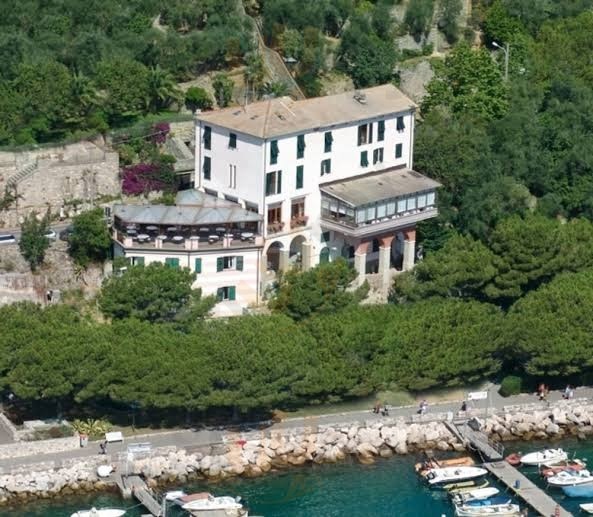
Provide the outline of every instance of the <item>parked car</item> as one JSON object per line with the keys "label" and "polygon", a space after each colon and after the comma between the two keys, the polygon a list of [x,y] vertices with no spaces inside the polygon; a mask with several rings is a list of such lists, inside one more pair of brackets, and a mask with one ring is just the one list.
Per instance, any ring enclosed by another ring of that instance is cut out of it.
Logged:
{"label": "parked car", "polygon": [[54,240],[57,238],[57,234],[56,233],[53,229],[49,229],[45,234],[45,237],[50,240]]}
{"label": "parked car", "polygon": [[0,237],[0,245],[3,244],[12,244],[17,242],[17,240],[15,236],[11,234],[1,234]]}
{"label": "parked car", "polygon": [[71,225],[59,232],[59,239],[67,242],[73,232],[73,226]]}

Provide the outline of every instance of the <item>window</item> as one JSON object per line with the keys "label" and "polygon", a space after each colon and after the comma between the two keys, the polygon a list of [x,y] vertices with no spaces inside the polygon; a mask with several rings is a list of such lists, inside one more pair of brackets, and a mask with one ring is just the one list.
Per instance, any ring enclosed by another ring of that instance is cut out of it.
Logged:
{"label": "window", "polygon": [[177,269],[179,268],[179,258],[169,258],[169,257],[165,259],[165,264],[168,268],[169,267]]}
{"label": "window", "polygon": [[217,301],[234,301],[236,298],[236,290],[235,286],[226,286],[217,289]]}
{"label": "window", "polygon": [[273,195],[281,193],[282,171],[274,171],[266,174],[266,196]]}
{"label": "window", "polygon": [[267,223],[270,224],[278,223],[282,221],[281,205],[277,206],[268,208],[267,217]]}
{"label": "window", "polygon": [[272,142],[271,140],[270,153],[270,164],[276,164],[277,162],[279,151],[278,145],[278,141],[277,140],[273,140]]}
{"label": "window", "polygon": [[257,204],[249,202],[245,202],[245,209],[248,211],[256,213],[259,213],[259,208]]}
{"label": "window", "polygon": [[230,133],[229,136],[229,148],[236,149],[237,145],[237,135],[234,133]]}
{"label": "window", "polygon": [[296,169],[296,189],[300,189],[303,188],[304,176],[304,167],[303,165],[299,165]]}
{"label": "window", "polygon": [[298,135],[297,138],[297,159],[300,159],[304,157],[305,145],[305,135]]}
{"label": "window", "polygon": [[330,241],[330,231],[326,231],[321,234],[321,241],[326,243]]}
{"label": "window", "polygon": [[403,145],[400,143],[395,145],[395,158],[401,158],[402,156],[403,149]]}
{"label": "window", "polygon": [[321,161],[321,176],[332,173],[331,172],[331,159],[326,159]]}
{"label": "window", "polygon": [[145,258],[143,257],[131,257],[131,265],[133,265],[144,266],[145,262]]}
{"label": "window", "polygon": [[326,132],[324,136],[324,140],[325,144],[324,147],[324,152],[330,152],[332,151],[333,137],[331,132]]}
{"label": "window", "polygon": [[383,161],[384,156],[384,152],[383,148],[380,148],[373,150],[373,164],[382,163]]}
{"label": "window", "polygon": [[369,163],[368,160],[368,152],[366,151],[364,151],[360,153],[360,166],[363,167],[367,167]]}
{"label": "window", "polygon": [[211,148],[211,127],[207,126],[204,126],[203,140],[204,146],[205,149],[210,150]]}
{"label": "window", "polygon": [[217,257],[217,273],[225,270],[235,270],[242,271],[244,263],[243,256],[227,256],[223,257]]}
{"label": "window", "polygon": [[305,200],[303,199],[297,199],[299,200],[294,200],[291,205],[291,218],[300,217],[300,216],[304,216],[305,210]]}
{"label": "window", "polygon": [[203,176],[205,180],[210,180],[211,178],[211,158],[207,156],[204,157],[203,168]]}
{"label": "window", "polygon": [[403,116],[398,116],[397,119],[396,124],[396,128],[399,133],[405,129],[404,118]]}
{"label": "window", "polygon": [[367,143],[368,141],[368,126],[366,124],[358,126],[358,146],[363,145]]}
{"label": "window", "polygon": [[200,274],[202,271],[202,259],[200,258],[196,258],[194,262],[194,272],[198,274]]}
{"label": "window", "polygon": [[384,120],[380,120],[379,122],[378,120],[378,141],[382,141],[384,140],[385,128],[385,122]]}

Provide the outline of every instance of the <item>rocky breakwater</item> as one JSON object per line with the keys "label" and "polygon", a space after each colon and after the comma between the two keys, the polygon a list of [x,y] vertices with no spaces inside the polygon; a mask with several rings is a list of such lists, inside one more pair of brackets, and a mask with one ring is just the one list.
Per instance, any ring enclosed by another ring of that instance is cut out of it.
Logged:
{"label": "rocky breakwater", "polygon": [[386,419],[380,422],[329,427],[321,429],[303,429],[284,432],[275,432],[268,436],[246,436],[228,441],[226,453],[218,455],[190,454],[180,450],[165,457],[143,459],[133,463],[132,470],[153,482],[185,481],[189,478],[199,477],[215,480],[236,476],[256,477],[272,470],[313,463],[333,463],[343,460],[348,456],[354,456],[364,463],[372,463],[376,457],[389,457],[395,454],[405,454],[412,451],[428,449],[449,450],[463,450],[462,446],[442,422],[411,424]]}
{"label": "rocky breakwater", "polygon": [[492,439],[496,441],[522,440],[527,441],[537,439],[559,439],[574,436],[584,439],[588,436],[593,434],[593,404],[588,403],[562,402],[545,409],[536,409],[532,411],[522,410],[511,412],[507,412],[491,416],[484,420],[482,430]]}

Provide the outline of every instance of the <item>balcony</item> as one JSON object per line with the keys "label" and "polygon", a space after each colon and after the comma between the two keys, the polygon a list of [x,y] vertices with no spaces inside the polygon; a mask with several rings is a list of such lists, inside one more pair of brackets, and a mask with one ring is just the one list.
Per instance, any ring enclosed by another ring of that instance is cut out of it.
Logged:
{"label": "balcony", "polygon": [[298,215],[291,218],[290,225],[291,229],[294,229],[307,226],[308,220],[308,216],[304,215]]}
{"label": "balcony", "polygon": [[267,229],[267,233],[270,234],[281,233],[284,228],[284,223],[282,222],[271,222],[273,223],[268,223]]}
{"label": "balcony", "polygon": [[395,168],[353,178],[348,180],[321,185],[321,226],[327,229],[337,231],[347,236],[362,237],[412,226],[421,221],[437,216],[438,212],[436,205],[436,190],[438,183],[409,169]]}

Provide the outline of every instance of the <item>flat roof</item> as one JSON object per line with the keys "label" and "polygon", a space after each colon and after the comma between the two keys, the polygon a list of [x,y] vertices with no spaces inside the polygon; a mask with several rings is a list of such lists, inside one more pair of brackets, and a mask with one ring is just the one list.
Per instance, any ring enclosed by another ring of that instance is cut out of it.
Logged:
{"label": "flat roof", "polygon": [[261,138],[270,138],[372,118],[405,111],[416,108],[416,104],[392,84],[385,85],[333,95],[296,101],[288,97],[275,98],[246,105],[199,113],[195,118],[205,123],[209,123]]}
{"label": "flat roof", "polygon": [[223,224],[246,222],[258,222],[262,220],[262,216],[254,212],[246,210],[236,203],[215,197],[196,190],[180,191],[176,199],[176,205],[132,205],[116,204],[113,208],[113,215],[129,223],[161,225],[180,225],[185,226]]}
{"label": "flat roof", "polygon": [[399,197],[422,191],[433,190],[441,186],[441,184],[413,170],[403,167],[393,167],[350,179],[331,182],[320,185],[321,191],[353,206],[360,206],[382,200]]}

